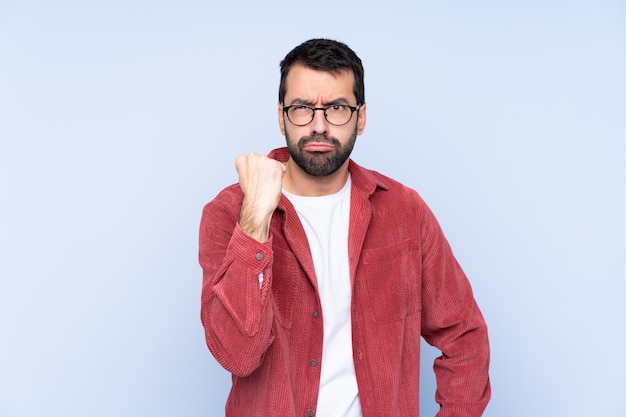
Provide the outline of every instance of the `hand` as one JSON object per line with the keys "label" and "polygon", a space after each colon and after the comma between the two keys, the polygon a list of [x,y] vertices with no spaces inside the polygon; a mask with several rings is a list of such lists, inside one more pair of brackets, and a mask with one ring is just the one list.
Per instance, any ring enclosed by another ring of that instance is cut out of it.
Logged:
{"label": "hand", "polygon": [[235,163],[239,178],[239,183],[244,195],[239,224],[242,231],[260,242],[266,241],[269,237],[269,228],[272,215],[279,202],[282,189],[282,180],[286,169],[285,165],[273,159],[252,152],[247,155],[238,156]]}

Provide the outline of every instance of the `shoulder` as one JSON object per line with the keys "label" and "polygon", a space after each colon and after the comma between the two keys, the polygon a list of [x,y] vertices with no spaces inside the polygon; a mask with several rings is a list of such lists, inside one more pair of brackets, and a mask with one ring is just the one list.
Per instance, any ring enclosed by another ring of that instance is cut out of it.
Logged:
{"label": "shoulder", "polygon": [[243,193],[239,184],[235,183],[228,186],[220,191],[216,196],[209,204],[213,202],[218,202],[227,201],[225,202],[241,201],[243,197]]}
{"label": "shoulder", "polygon": [[243,193],[238,183],[229,186],[223,189],[210,201],[203,207],[203,217],[210,215],[215,215],[218,213],[226,213],[234,219],[238,219],[243,199]]}
{"label": "shoulder", "polygon": [[360,189],[368,194],[373,198],[378,199],[391,199],[398,203],[405,202],[416,203],[420,205],[424,203],[421,197],[417,191],[390,177],[374,170],[367,169],[351,161],[350,170],[354,184]]}

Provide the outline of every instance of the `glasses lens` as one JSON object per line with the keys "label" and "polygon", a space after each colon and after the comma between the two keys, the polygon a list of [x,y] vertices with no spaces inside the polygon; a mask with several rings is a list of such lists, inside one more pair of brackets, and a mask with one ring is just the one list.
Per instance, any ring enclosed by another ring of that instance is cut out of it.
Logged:
{"label": "glasses lens", "polygon": [[325,114],[326,118],[329,123],[336,125],[343,125],[349,122],[351,118],[352,114],[352,110],[348,106],[342,105],[334,105],[327,108]]}
{"label": "glasses lens", "polygon": [[293,124],[301,126],[305,125],[311,122],[313,118],[314,111],[310,108],[305,106],[293,106],[288,109],[287,114],[289,119]]}

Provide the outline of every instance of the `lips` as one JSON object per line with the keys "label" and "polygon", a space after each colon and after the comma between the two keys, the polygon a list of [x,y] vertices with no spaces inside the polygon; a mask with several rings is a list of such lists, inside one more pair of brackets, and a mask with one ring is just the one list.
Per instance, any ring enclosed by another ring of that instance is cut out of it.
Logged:
{"label": "lips", "polygon": [[302,150],[309,152],[329,152],[340,146],[338,141],[334,138],[329,137],[326,135],[322,135],[319,134],[301,138],[300,142],[300,146]]}
{"label": "lips", "polygon": [[303,148],[305,151],[310,152],[326,152],[333,151],[335,147],[331,144],[327,143],[314,142],[313,142],[306,144]]}

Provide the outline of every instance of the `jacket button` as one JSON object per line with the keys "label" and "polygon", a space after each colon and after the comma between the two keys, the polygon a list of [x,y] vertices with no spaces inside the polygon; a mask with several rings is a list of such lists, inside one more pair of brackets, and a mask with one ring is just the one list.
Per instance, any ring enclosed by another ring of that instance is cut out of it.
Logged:
{"label": "jacket button", "polygon": [[309,409],[307,412],[307,416],[309,417],[313,417],[315,415],[315,411],[313,409]]}
{"label": "jacket button", "polygon": [[312,315],[314,319],[315,318],[318,318],[319,316],[319,315],[318,311],[313,311]]}
{"label": "jacket button", "polygon": [[311,359],[313,360],[310,360],[310,366],[315,367],[317,365],[317,361],[315,359]]}
{"label": "jacket button", "polygon": [[258,253],[256,254],[256,258],[258,261],[262,261],[264,258],[264,254],[262,253]]}

